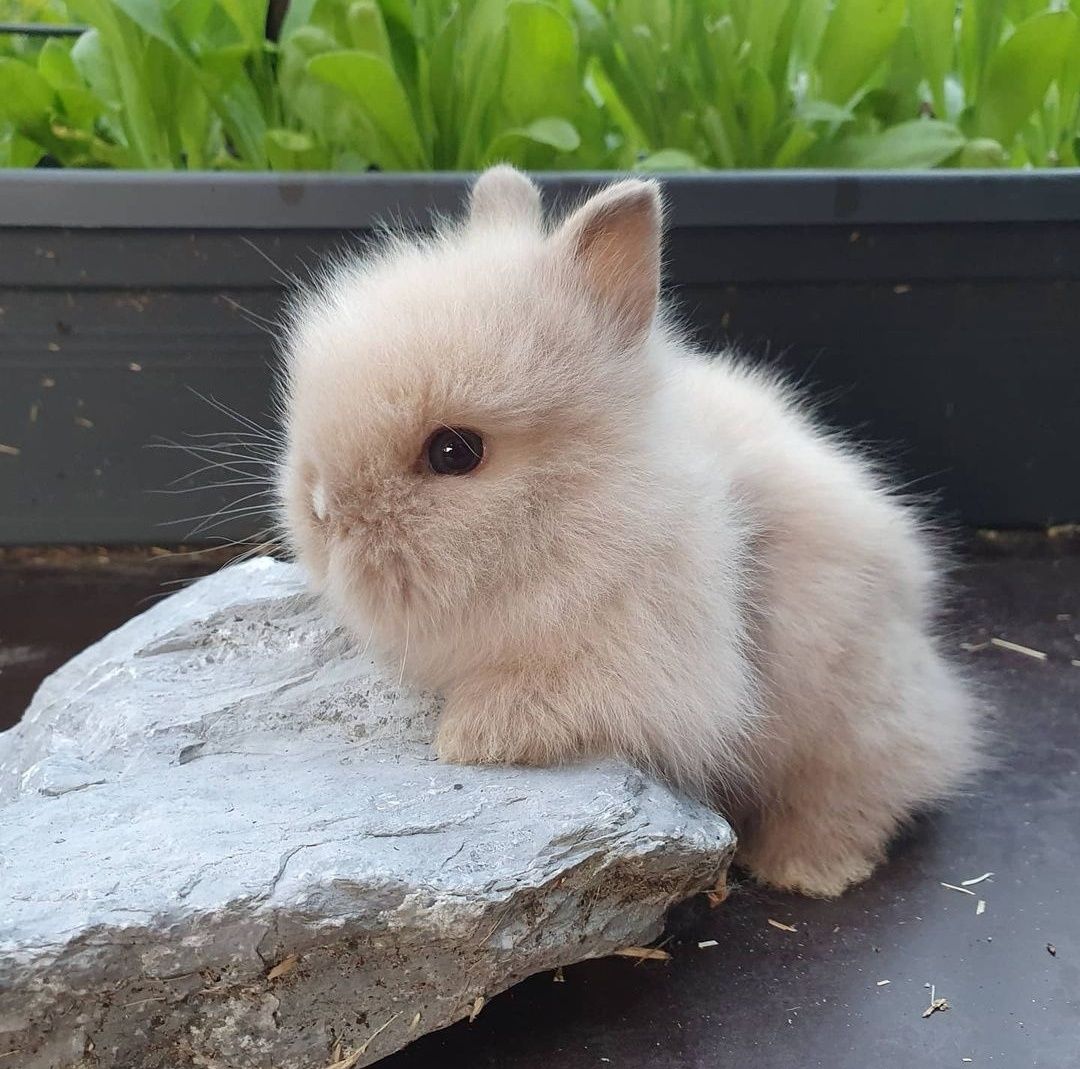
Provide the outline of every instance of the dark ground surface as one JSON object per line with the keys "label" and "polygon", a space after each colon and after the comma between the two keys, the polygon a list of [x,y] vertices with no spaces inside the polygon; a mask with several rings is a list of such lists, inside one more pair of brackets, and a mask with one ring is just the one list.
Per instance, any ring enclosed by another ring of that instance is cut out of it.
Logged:
{"label": "dark ground surface", "polygon": [[[1030,546],[981,552],[964,567],[951,637],[992,703],[998,765],[968,797],[917,824],[872,881],[835,902],[818,902],[749,887],[737,888],[725,904],[711,911],[703,898],[689,902],[670,919],[667,962],[608,959],[567,968],[562,983],[540,974],[493,1001],[474,1022],[434,1033],[380,1064],[389,1069],[569,1069],[607,1065],[629,1069],[742,1069],[913,1069],[970,1066],[1080,1068],[1080,664],[1080,555]],[[0,556],[0,728],[16,720],[43,675],[161,594],[163,582],[208,569],[208,564],[163,557],[149,561],[114,555],[100,561],[9,552]],[[992,646],[964,652],[958,645],[984,643],[992,635],[1047,653],[1045,661]],[[963,894],[941,887],[990,872],[995,875]],[[924,1020],[931,985],[950,1006]],[[768,925],[770,918],[797,928],[791,933]]]}

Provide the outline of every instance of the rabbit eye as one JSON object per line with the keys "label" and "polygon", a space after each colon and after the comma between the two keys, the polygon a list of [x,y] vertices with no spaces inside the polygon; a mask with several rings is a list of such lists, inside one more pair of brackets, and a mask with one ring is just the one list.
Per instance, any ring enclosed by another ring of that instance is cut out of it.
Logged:
{"label": "rabbit eye", "polygon": [[473,471],[481,462],[484,455],[484,443],[482,437],[474,431],[462,428],[445,428],[437,431],[429,438],[425,446],[425,456],[428,467],[436,475],[461,475]]}

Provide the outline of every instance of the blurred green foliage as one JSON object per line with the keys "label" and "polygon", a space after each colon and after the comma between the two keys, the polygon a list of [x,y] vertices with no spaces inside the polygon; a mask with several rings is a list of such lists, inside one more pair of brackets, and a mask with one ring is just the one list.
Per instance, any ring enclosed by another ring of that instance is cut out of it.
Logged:
{"label": "blurred green foliage", "polygon": [[0,166],[33,166],[42,160],[81,167],[384,170],[473,169],[503,159],[531,169],[898,168],[1077,165],[1080,142],[1080,0],[347,0],[292,0],[276,41],[266,38],[268,0],[0,0],[0,21],[74,22],[90,28],[77,39],[0,35]]}

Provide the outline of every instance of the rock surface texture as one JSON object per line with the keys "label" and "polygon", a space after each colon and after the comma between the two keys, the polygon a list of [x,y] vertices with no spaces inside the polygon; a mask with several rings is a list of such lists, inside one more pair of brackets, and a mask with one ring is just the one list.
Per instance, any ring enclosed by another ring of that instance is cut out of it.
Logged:
{"label": "rock surface texture", "polygon": [[429,745],[438,701],[407,693],[327,621],[290,565],[263,560],[225,570],[162,602],[78,656],[44,683],[21,724],[0,739],[0,1064],[21,1069],[180,1069],[291,1069],[367,1065],[421,1034],[480,1011],[484,1001],[528,974],[652,939],[670,904],[716,882],[728,864],[734,840],[723,819],[614,762],[551,770],[454,767],[435,763]]}

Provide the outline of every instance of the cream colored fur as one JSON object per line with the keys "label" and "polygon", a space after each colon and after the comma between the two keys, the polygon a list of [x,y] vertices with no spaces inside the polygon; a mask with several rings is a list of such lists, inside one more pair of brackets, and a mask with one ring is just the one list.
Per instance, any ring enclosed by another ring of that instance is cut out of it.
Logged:
{"label": "cream colored fur", "polygon": [[[915,518],[855,454],[818,430],[784,387],[728,357],[697,354],[657,314],[661,204],[653,183],[629,180],[603,191],[555,227],[543,225],[538,191],[516,171],[500,167],[479,178],[469,218],[424,241],[390,240],[379,254],[340,266],[297,306],[290,335],[286,403],[288,445],[280,485],[290,540],[312,579],[363,642],[370,636],[408,679],[445,693],[436,749],[447,761],[549,764],[610,753],[635,761],[730,813],[740,834],[742,858],[758,877],[776,886],[829,897],[869,875],[901,820],[954,788],[975,765],[973,704],[931,633],[939,592],[935,561]],[[468,476],[435,476],[421,462],[424,442],[440,426],[470,428],[485,438],[485,462]]]}

